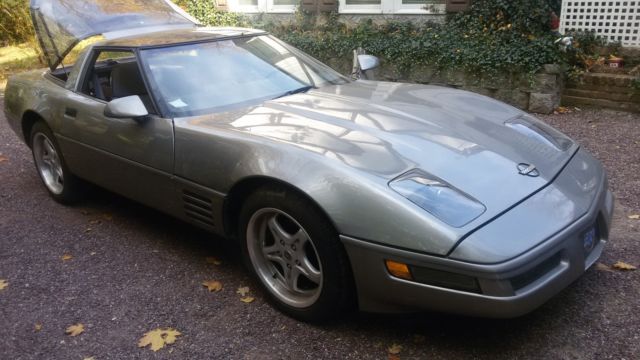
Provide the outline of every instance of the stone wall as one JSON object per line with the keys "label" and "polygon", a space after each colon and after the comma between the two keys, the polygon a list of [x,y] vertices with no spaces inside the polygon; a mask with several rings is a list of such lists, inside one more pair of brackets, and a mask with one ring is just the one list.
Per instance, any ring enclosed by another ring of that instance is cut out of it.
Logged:
{"label": "stone wall", "polygon": [[[504,74],[496,78],[484,77],[480,75],[461,71],[438,71],[435,67],[425,66],[416,66],[407,71],[400,71],[394,66],[383,61],[382,66],[374,71],[374,78],[379,80],[441,85],[462,89],[485,95],[505,102],[519,108],[530,112],[548,114],[552,112],[560,106],[561,95],[564,84],[564,73],[559,65],[546,65],[536,74],[532,77],[527,74]],[[352,65],[350,61],[335,59],[327,62],[330,66],[344,74],[350,73]]]}

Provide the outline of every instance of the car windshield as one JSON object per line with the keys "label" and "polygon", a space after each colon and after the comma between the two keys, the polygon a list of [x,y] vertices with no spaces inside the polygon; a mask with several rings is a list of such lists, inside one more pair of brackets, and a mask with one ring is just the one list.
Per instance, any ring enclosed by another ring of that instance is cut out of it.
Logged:
{"label": "car windshield", "polygon": [[303,92],[328,85],[346,83],[347,79],[322,63],[271,36],[262,35],[249,37],[143,50],[141,56],[143,66],[148,75],[150,85],[163,113],[173,117],[191,116],[231,110],[235,108],[253,106],[265,101]]}

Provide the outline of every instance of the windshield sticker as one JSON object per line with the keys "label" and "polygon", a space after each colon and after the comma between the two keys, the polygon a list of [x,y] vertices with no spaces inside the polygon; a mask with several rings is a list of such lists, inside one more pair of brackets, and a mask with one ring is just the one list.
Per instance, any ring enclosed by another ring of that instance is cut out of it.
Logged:
{"label": "windshield sticker", "polygon": [[175,100],[168,103],[175,108],[182,108],[188,106],[182,99],[179,99]]}

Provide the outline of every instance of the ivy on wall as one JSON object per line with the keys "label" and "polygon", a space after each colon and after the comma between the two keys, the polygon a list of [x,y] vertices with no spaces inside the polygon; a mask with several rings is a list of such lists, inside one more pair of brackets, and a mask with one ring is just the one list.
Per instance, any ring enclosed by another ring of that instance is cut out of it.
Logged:
{"label": "ivy on wall", "polygon": [[362,47],[369,53],[381,57],[384,61],[393,63],[401,72],[415,65],[431,65],[443,70],[456,69],[492,76],[504,72],[517,72],[534,73],[545,64],[562,62],[563,55],[554,44],[555,38],[550,31],[549,23],[554,1],[546,0],[476,0],[468,12],[449,16],[443,24],[427,22],[417,24],[409,21],[389,21],[379,26],[370,21],[355,23],[346,23],[336,14],[314,15],[298,11],[293,22],[287,23],[269,21],[265,15],[250,19],[240,14],[221,12],[210,1],[182,0],[180,4],[206,25],[249,26],[265,29],[287,42],[324,61],[336,58],[349,58],[354,48]]}

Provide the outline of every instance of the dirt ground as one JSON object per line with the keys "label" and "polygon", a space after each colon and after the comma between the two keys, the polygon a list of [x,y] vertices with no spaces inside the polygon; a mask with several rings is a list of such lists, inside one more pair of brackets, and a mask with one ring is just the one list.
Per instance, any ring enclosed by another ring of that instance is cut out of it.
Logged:
{"label": "dirt ground", "polygon": [[[532,314],[513,320],[485,320],[430,313],[386,316],[357,313],[321,327],[295,321],[270,308],[232,252],[225,251],[220,240],[183,223],[105,191],[96,191],[81,204],[70,208],[54,203],[47,195],[36,174],[29,150],[10,130],[0,114],[0,160],[0,200],[0,277],[9,283],[0,293],[0,359],[133,359],[182,359],[205,358],[244,359],[388,359],[388,347],[400,345],[399,359],[638,359],[640,348],[640,271],[622,272],[590,269],[582,278]],[[618,202],[612,235],[600,262],[609,265],[619,261],[640,265],[639,221],[627,217],[640,212],[640,115],[601,110],[586,110],[543,118],[576,139],[605,164]],[[173,327],[182,333],[175,343],[155,353],[136,345],[145,332],[160,327]],[[249,285],[256,300],[248,305],[240,301],[236,288]],[[220,280],[225,287],[219,293],[209,293],[200,283],[210,279]],[[84,324],[84,332],[75,338],[65,334],[66,327],[78,323]],[[206,256],[215,256],[223,262],[220,266],[207,263]],[[73,257],[63,262],[65,253]]]}

